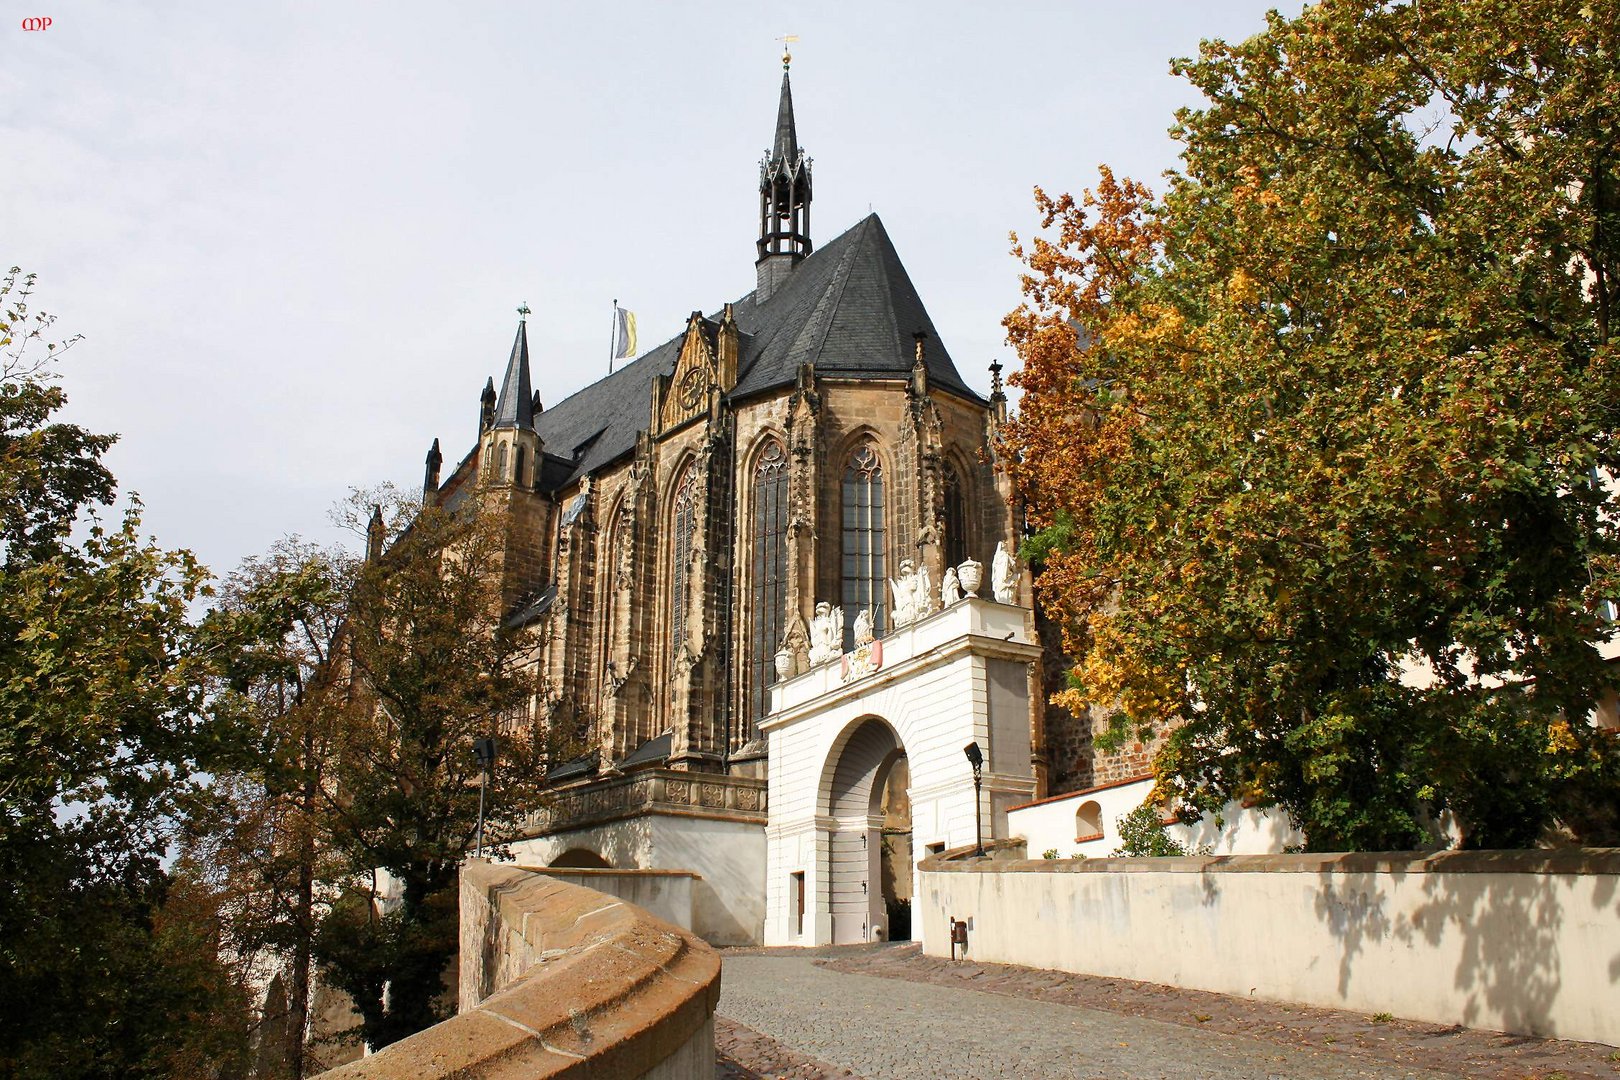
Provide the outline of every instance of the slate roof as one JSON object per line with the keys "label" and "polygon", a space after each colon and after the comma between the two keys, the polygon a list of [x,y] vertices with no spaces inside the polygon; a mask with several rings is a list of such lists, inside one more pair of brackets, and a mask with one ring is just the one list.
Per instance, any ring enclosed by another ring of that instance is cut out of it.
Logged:
{"label": "slate roof", "polygon": [[792,164],[798,159],[798,147],[788,71],[784,68],[773,147],[772,159]]}
{"label": "slate roof", "polygon": [[[913,333],[920,329],[929,334],[925,349],[930,385],[975,402],[984,400],[962,381],[877,215],[873,213],[808,257],[761,303],[752,292],[735,302],[732,308],[742,337],[737,383],[728,397],[734,401],[792,384],[801,363],[813,363],[819,377],[902,379],[910,376],[915,349]],[[649,427],[652,383],[656,375],[672,375],[685,336],[683,332],[617,371],[539,413],[534,420],[548,459],[541,483],[550,490],[561,488],[632,451],[637,431]]]}
{"label": "slate roof", "polygon": [[516,428],[527,429],[533,426],[533,393],[531,388],[529,355],[525,320],[520,322],[496,407],[493,426],[497,428]]}

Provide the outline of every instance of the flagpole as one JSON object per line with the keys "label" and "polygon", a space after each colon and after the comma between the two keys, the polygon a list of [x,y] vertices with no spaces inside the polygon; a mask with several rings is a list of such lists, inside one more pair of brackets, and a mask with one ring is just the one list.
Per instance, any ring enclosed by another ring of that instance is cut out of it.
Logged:
{"label": "flagpole", "polygon": [[618,310],[617,299],[614,298],[613,303],[612,322],[610,332],[609,367],[609,374],[613,373],[613,365],[616,355],[618,324]]}

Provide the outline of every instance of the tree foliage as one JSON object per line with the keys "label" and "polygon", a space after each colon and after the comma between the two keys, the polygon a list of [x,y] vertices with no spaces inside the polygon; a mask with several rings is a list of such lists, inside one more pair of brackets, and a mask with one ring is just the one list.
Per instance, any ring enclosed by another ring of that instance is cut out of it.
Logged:
{"label": "tree foliage", "polygon": [[443,975],[458,946],[456,922],[459,865],[476,842],[482,771],[472,744],[480,737],[498,738],[501,758],[485,786],[486,846],[496,846],[512,834],[540,791],[542,740],[529,715],[535,691],[524,642],[501,624],[500,588],[504,533],[497,518],[467,507],[455,512],[429,505],[414,515],[383,558],[364,564],[355,581],[347,618],[344,663],[360,708],[337,732],[330,841],[360,882],[323,923],[316,947],[329,979],[354,997],[369,1045],[382,1046],[442,1019]]}
{"label": "tree foliage", "polygon": [[223,914],[224,948],[264,984],[279,977],[283,993],[269,995],[262,1005],[256,1066],[262,1076],[302,1077],[308,1069],[305,1035],[313,989],[315,932],[327,908],[325,899],[345,876],[344,863],[325,841],[329,824],[324,795],[334,733],[353,706],[344,689],[327,676],[339,651],[357,562],[340,548],[322,548],[288,537],[263,556],[248,559],[220,585],[219,600],[203,621],[201,634],[217,657],[210,707],[215,719],[239,734],[238,751],[220,762],[205,812],[194,816],[184,849],[186,865],[209,886]]}
{"label": "tree foliage", "polygon": [[1016,481],[1042,534],[1041,596],[1061,620],[1075,665],[1063,703],[1115,708],[1114,738],[1170,730],[1157,762],[1161,790],[1191,811],[1215,810],[1233,797],[1286,809],[1316,849],[1409,847],[1423,843],[1427,816],[1450,809],[1473,847],[1533,844],[1554,821],[1612,839],[1620,780],[1613,739],[1584,720],[1617,680],[1598,647],[1609,635],[1605,605],[1620,596],[1612,486],[1620,379],[1611,327],[1620,252],[1620,9],[1611,2],[1425,0],[1421,4],[1329,0],[1237,44],[1215,41],[1174,66],[1206,99],[1176,119],[1183,157],[1161,197],[1108,171],[1079,199],[1036,192],[1044,233],[1021,245],[1026,303],[1005,324],[1023,360],[1021,412],[1006,432]]}
{"label": "tree foliage", "polygon": [[[233,900],[229,934],[237,946],[285,963],[291,1032],[302,1032],[313,960],[321,980],[349,994],[361,1018],[359,1033],[374,1049],[426,1027],[445,1014],[444,974],[458,947],[457,891],[459,864],[474,846],[480,799],[480,767],[472,747],[476,738],[497,737],[501,755],[485,789],[486,844],[497,851],[539,792],[543,741],[528,718],[534,689],[525,643],[500,625],[499,595],[502,531],[473,504],[454,512],[391,499],[386,554],[363,562],[292,540],[229,578],[207,626],[231,661],[215,708],[233,710],[256,735],[252,747],[215,785],[225,797],[212,831],[197,837],[197,856]],[[359,492],[335,516],[367,532],[371,496]]]}
{"label": "tree foliage", "polygon": [[213,953],[216,914],[190,882],[165,871],[162,858],[200,788],[199,773],[217,749],[216,732],[201,720],[204,657],[189,631],[186,608],[203,593],[206,574],[188,553],[164,551],[141,537],[138,501],[111,527],[93,513],[114,498],[113,478],[100,459],[113,439],[54,419],[66,401],[50,362],[63,349],[43,339],[53,320],[28,308],[34,280],[14,269],[0,284],[0,692],[0,920],[0,1071],[9,1076],[228,1076],[241,1065],[246,1032],[240,985]]}

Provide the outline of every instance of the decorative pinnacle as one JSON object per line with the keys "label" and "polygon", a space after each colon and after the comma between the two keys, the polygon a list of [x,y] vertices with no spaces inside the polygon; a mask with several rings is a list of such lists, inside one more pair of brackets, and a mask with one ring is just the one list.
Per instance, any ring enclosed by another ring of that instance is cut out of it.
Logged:
{"label": "decorative pinnacle", "polygon": [[782,62],[784,71],[788,70],[790,66],[792,57],[788,49],[790,44],[799,40],[798,34],[787,34],[775,40],[783,41],[784,47]]}
{"label": "decorative pinnacle", "polygon": [[915,343],[915,362],[921,364],[925,362],[925,343],[928,335],[925,330],[920,329],[914,332],[913,336]]}
{"label": "decorative pinnacle", "polygon": [[516,309],[520,316],[520,320],[526,322],[526,318],[531,310],[525,301]]}
{"label": "decorative pinnacle", "polygon": [[1002,380],[1001,376],[1002,366],[999,360],[992,360],[989,366],[989,370],[991,374],[991,383],[993,396],[998,396],[1002,394]]}

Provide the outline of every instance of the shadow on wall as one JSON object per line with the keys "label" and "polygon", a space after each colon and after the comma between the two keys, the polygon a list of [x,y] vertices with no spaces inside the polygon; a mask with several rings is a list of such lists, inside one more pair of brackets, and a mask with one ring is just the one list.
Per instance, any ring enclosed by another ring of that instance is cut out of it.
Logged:
{"label": "shadow on wall", "polygon": [[651,840],[649,825],[643,820],[586,827],[534,840],[517,842],[512,845],[515,861],[556,867],[634,869],[648,869]]}
{"label": "shadow on wall", "polygon": [[[1341,994],[1347,991],[1358,964],[1397,948],[1422,943],[1437,950],[1446,941],[1455,942],[1458,955],[1452,981],[1463,1001],[1463,1023],[1540,1034],[1555,1034],[1552,1014],[1565,977],[1558,936],[1564,927],[1563,890],[1549,887],[1549,874],[1514,872],[1519,853],[1469,852],[1462,858],[1501,862],[1500,872],[1411,872],[1396,868],[1377,874],[1321,872],[1314,910],[1341,944],[1338,984]],[[1616,875],[1591,875],[1594,909],[1620,919]],[[1620,976],[1620,954],[1607,963],[1610,983]]]}

